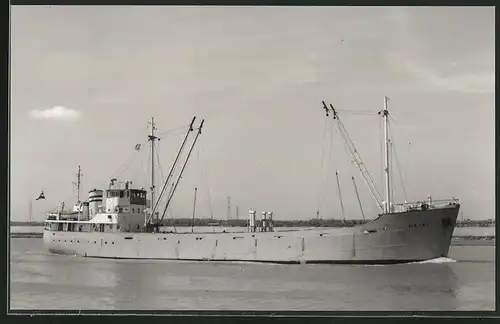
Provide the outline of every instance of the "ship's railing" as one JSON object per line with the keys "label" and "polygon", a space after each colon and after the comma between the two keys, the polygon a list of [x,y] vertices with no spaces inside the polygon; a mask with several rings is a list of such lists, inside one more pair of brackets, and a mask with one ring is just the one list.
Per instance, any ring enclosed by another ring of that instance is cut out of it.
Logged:
{"label": "ship's railing", "polygon": [[459,200],[456,198],[451,198],[453,199],[432,200],[412,202],[408,202],[397,204],[392,205],[392,212],[396,212],[419,211],[451,207],[455,206],[459,204]]}

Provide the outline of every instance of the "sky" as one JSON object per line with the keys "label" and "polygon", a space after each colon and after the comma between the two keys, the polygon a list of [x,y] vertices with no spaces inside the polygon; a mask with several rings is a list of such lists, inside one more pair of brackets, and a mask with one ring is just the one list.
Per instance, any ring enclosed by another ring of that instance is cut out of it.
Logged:
{"label": "sky", "polygon": [[[148,144],[134,152],[134,145],[146,142],[150,118],[154,116],[159,137],[157,173],[166,177],[192,116],[206,122],[175,195],[169,217],[192,217],[194,190],[197,186],[196,217],[226,218],[229,196],[232,217],[248,218],[248,210],[273,211],[275,219],[301,219],[320,218],[342,218],[335,172],[339,171],[339,182],[347,220],[362,218],[351,179],[354,175],[366,218],[375,218],[378,210],[363,180],[322,108],[322,99],[342,110],[340,117],[379,189],[383,194],[380,116],[375,114],[383,108],[384,96],[388,96],[395,153],[393,160],[393,184],[395,202],[404,202],[403,184],[408,201],[457,197],[461,200],[463,217],[474,219],[494,218],[494,87],[494,7],[237,7],[15,6],[11,8],[11,220],[28,220],[31,199],[33,220],[43,220],[46,212],[63,201],[70,206],[76,201],[75,178],[78,164],[83,169],[82,199],[91,188],[105,188],[113,175],[133,182],[134,186],[150,187]],[[34,200],[43,189],[46,200]]]}

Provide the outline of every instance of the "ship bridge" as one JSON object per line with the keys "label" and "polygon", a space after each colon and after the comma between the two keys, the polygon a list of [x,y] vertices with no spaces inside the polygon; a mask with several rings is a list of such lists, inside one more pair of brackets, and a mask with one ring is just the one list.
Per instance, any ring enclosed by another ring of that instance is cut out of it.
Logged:
{"label": "ship bridge", "polygon": [[144,208],[147,204],[146,197],[146,191],[138,189],[107,189],[106,192],[106,212],[119,212],[119,213],[123,212],[123,209],[129,206],[133,205],[137,205],[137,207],[144,206]]}

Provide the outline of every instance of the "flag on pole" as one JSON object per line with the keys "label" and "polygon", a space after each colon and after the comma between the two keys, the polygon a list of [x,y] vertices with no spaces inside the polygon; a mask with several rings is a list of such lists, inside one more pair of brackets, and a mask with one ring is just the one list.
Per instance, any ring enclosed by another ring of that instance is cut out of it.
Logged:
{"label": "flag on pole", "polygon": [[45,198],[43,190],[42,190],[41,194],[35,199],[37,200],[44,199],[45,201]]}
{"label": "flag on pole", "polygon": [[141,144],[136,144],[135,146],[135,150],[139,151],[141,147]]}

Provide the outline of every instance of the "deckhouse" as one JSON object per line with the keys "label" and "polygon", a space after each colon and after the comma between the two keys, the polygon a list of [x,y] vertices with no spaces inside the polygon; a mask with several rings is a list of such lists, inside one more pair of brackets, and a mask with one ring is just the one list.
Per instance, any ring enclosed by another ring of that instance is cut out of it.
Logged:
{"label": "deckhouse", "polygon": [[52,231],[75,232],[139,232],[144,231],[147,212],[148,202],[146,198],[146,190],[142,189],[134,189],[130,188],[131,182],[125,182],[125,188],[120,188],[115,185],[116,179],[112,179],[109,187],[106,191],[94,189],[89,192],[88,201],[77,204],[72,212],[65,212],[61,209],[57,212],[49,214],[46,223],[46,228]]}

